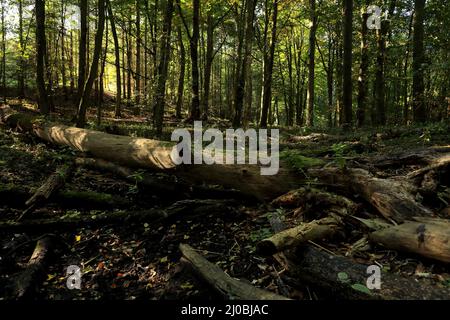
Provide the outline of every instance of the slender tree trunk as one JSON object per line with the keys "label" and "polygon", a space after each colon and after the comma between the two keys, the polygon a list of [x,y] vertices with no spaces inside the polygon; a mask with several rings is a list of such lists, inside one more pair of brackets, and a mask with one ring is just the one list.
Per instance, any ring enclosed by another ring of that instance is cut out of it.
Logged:
{"label": "slender tree trunk", "polygon": [[129,18],[128,25],[128,29],[126,34],[127,44],[127,105],[131,107],[132,89],[132,52],[133,54],[132,45],[132,39],[131,35],[132,25],[131,18]]}
{"label": "slender tree trunk", "polygon": [[62,80],[63,90],[64,96],[67,101],[68,98],[67,82],[66,69],[66,62],[65,49],[66,51],[65,44],[65,21],[66,7],[63,1],[61,4],[61,36],[60,34],[61,40],[61,70]]}
{"label": "slender tree trunk", "polygon": [[23,0],[19,0],[18,2],[19,12],[19,36],[20,54],[18,76],[18,95],[21,100],[25,97],[25,60],[24,56],[25,52],[25,45],[23,31]]}
{"label": "slender tree trunk", "polygon": [[35,0],[36,29],[36,47],[37,45],[36,54],[37,63],[36,72],[36,81],[38,89],[39,98],[38,99],[39,108],[42,114],[50,114],[50,105],[48,96],[47,91],[45,86],[44,69],[44,57],[46,53],[46,47],[45,24],[45,0]]}
{"label": "slender tree trunk", "polygon": [[316,0],[310,0],[310,15],[311,25],[309,39],[309,57],[308,68],[309,72],[308,75],[308,91],[307,95],[308,99],[307,115],[307,120],[306,125],[312,127],[314,124],[314,105],[315,95],[314,91],[315,87],[315,51],[316,33],[317,27],[316,4]]}
{"label": "slender tree trunk", "polygon": [[80,28],[79,51],[78,76],[78,105],[80,101],[83,94],[83,89],[85,84],[86,78],[86,70],[87,60],[86,62],[87,54],[87,47],[88,17],[88,0],[80,0],[79,4],[80,8]]}
{"label": "slender tree trunk", "polygon": [[181,120],[182,116],[183,99],[184,91],[185,76],[186,64],[186,52],[183,40],[182,34],[181,27],[178,27],[178,38],[180,54],[180,73],[179,77],[177,94],[176,113],[176,117]]}
{"label": "slender tree trunk", "polygon": [[368,102],[367,95],[367,74],[369,65],[368,46],[367,36],[368,32],[367,21],[368,23],[368,14],[365,7],[362,16],[361,42],[361,53],[359,75],[358,81],[357,116],[357,125],[359,128],[365,125],[365,115],[366,107]]}
{"label": "slender tree trunk", "polygon": [[105,0],[98,0],[98,20],[97,31],[95,37],[95,43],[93,59],[88,79],[84,87],[83,94],[82,98],[78,107],[77,119],[76,123],[77,127],[82,128],[85,126],[86,120],[86,113],[92,89],[93,84],[97,76],[98,69],[102,46],[102,41],[105,24]]}
{"label": "slender tree trunk", "polygon": [[204,86],[202,102],[202,119],[206,120],[208,116],[209,112],[209,103],[211,76],[211,72],[213,60],[214,48],[214,23],[212,14],[211,10],[208,10],[207,17],[207,38],[205,63],[204,74]]}
{"label": "slender tree trunk", "polygon": [[410,44],[411,40],[412,31],[414,16],[414,11],[411,16],[409,27],[408,36],[408,40],[406,44],[406,55],[404,63],[403,76],[403,121],[406,126],[409,122],[409,114],[408,91],[408,71],[411,43]]}
{"label": "slender tree trunk", "polygon": [[161,135],[163,127],[164,114],[165,104],[165,98],[166,84],[168,73],[168,69],[170,58],[170,44],[172,24],[172,19],[174,8],[173,4],[173,0],[167,0],[167,4],[165,12],[160,49],[160,63],[158,69],[158,75],[157,77],[158,81],[157,85],[155,102],[154,111],[154,124],[158,135]]}
{"label": "slender tree trunk", "polygon": [[412,91],[413,99],[414,121],[417,123],[424,123],[427,119],[424,92],[425,91],[424,80],[424,62],[425,58],[424,53],[424,22],[425,0],[415,0],[414,30],[413,43],[413,62],[412,66],[413,72],[413,84]]}
{"label": "slender tree trunk", "polygon": [[277,35],[278,6],[278,0],[274,0],[273,4],[272,25],[272,29],[270,49],[267,61],[267,64],[265,64],[264,78],[263,99],[262,105],[260,126],[263,128],[267,128],[267,120],[269,109],[271,108],[272,94],[272,74],[274,63],[274,58]]}
{"label": "slender tree trunk", "polygon": [[136,0],[136,71],[135,82],[136,80],[135,87],[136,87],[135,98],[136,108],[140,108],[141,98],[141,19],[140,6],[139,4],[140,0]]}
{"label": "slender tree trunk", "polygon": [[344,34],[343,45],[344,49],[343,58],[343,110],[344,120],[343,125],[344,129],[349,129],[352,124],[352,44],[353,8],[353,0],[344,0]]}
{"label": "slender tree trunk", "polygon": [[115,49],[115,57],[116,79],[116,98],[115,117],[120,119],[121,115],[121,105],[122,91],[121,76],[120,53],[120,48],[119,43],[115,21],[110,1],[107,2],[108,16],[111,26],[111,30],[113,37]]}
{"label": "slender tree trunk", "polygon": [[191,109],[190,120],[200,120],[200,108],[199,85],[199,69],[198,62],[199,64],[198,52],[199,32],[200,0],[193,0],[193,32],[190,41],[191,64],[192,80],[192,92]]}
{"label": "slender tree trunk", "polygon": [[253,28],[254,14],[256,6],[256,1],[252,0],[247,0],[245,10],[245,26],[243,27],[243,31],[242,40],[244,40],[242,44],[243,48],[242,62],[238,61],[241,64],[239,69],[240,71],[237,79],[235,96],[235,100],[233,125],[236,129],[241,126],[242,119],[242,115],[245,92],[246,88],[248,91],[248,83],[246,83],[247,78],[250,71],[249,61],[252,49],[253,32]]}
{"label": "slender tree trunk", "polygon": [[2,82],[3,100],[6,105],[7,102],[7,98],[6,77],[6,35],[5,14],[5,4],[3,0],[2,2],[2,10],[1,14],[2,26]]}

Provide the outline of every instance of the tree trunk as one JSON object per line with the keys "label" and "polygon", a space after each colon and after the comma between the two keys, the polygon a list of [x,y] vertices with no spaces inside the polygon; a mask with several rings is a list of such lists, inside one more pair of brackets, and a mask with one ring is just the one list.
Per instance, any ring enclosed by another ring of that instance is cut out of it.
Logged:
{"label": "tree trunk", "polygon": [[110,1],[108,0],[107,6],[108,12],[108,16],[110,23],[114,42],[115,50],[115,56],[116,78],[116,89],[117,93],[116,100],[115,115],[116,119],[121,117],[121,103],[122,91],[121,76],[120,53],[120,49],[118,37],[115,22],[114,16],[111,5]]}
{"label": "tree trunk", "polygon": [[308,82],[307,101],[308,99],[306,125],[311,127],[314,126],[314,103],[315,95],[314,91],[315,79],[315,53],[316,33],[317,27],[316,4],[316,0],[310,0],[310,15],[311,25],[309,37],[308,68]]}
{"label": "tree trunk", "polygon": [[368,102],[367,95],[367,76],[369,64],[368,47],[368,43],[367,39],[368,29],[367,24],[369,16],[365,7],[362,16],[361,41],[360,61],[360,65],[358,83],[358,96],[357,101],[358,105],[357,110],[357,126],[360,128],[365,125],[366,115],[366,107]]}
{"label": "tree trunk", "polygon": [[19,8],[19,35],[20,55],[18,71],[18,94],[20,99],[23,99],[25,96],[25,60],[24,56],[25,52],[25,46],[23,30],[23,0],[19,0],[18,2]]}
{"label": "tree trunk", "polygon": [[[268,119],[269,109],[271,109],[272,97],[272,75],[274,63],[275,48],[277,39],[277,31],[278,9],[278,0],[274,0],[273,3],[272,26],[272,30],[270,48],[264,62],[264,73],[263,96],[260,124],[261,128],[266,128]],[[265,11],[268,12],[268,10]]]}
{"label": "tree trunk", "polygon": [[168,69],[170,58],[170,44],[172,24],[172,19],[174,7],[173,6],[173,0],[167,0],[167,7],[166,7],[164,20],[160,48],[160,63],[158,69],[157,83],[157,87],[155,95],[154,118],[156,131],[159,136],[162,133],[164,116],[165,104],[165,98],[166,84],[168,73]]}
{"label": "tree trunk", "polygon": [[183,40],[182,34],[181,27],[178,27],[178,38],[180,54],[180,73],[179,77],[177,94],[176,113],[176,117],[181,120],[182,116],[183,99],[184,93],[185,74],[186,66],[186,52]]}
{"label": "tree trunk", "polygon": [[41,113],[45,115],[50,113],[50,106],[48,94],[45,86],[44,69],[44,58],[46,54],[46,47],[45,24],[45,0],[35,0],[36,22],[36,44],[37,48],[36,53],[37,64],[36,71],[36,82],[37,84],[39,97],[38,102]]}
{"label": "tree trunk", "polygon": [[136,108],[140,109],[141,97],[141,11],[139,3],[142,1],[136,0],[136,63],[135,86],[136,89],[135,94],[135,98]]}
{"label": "tree trunk", "polygon": [[412,90],[413,100],[414,122],[418,123],[424,123],[427,119],[424,92],[425,91],[424,84],[424,63],[425,59],[424,52],[424,22],[425,0],[415,0],[415,13],[413,27],[414,25],[413,48],[413,61],[412,65],[413,71],[413,86]]}
{"label": "tree trunk", "polygon": [[200,31],[199,32],[200,16],[200,0],[192,0],[193,8],[193,29],[192,36],[190,40],[191,65],[192,79],[192,93],[190,116],[190,120],[200,120],[200,108],[199,85],[198,46]]}
{"label": "tree trunk", "polygon": [[450,263],[450,224],[448,220],[430,219],[426,219],[422,222],[419,217],[419,222],[408,221],[403,224],[374,232],[370,235],[370,239],[375,243],[380,244],[389,249],[408,252],[420,255],[424,257],[447,263]]}
{"label": "tree trunk", "polygon": [[344,117],[343,126],[346,130],[352,127],[352,114],[353,113],[352,106],[352,47],[353,47],[352,43],[353,35],[352,37],[353,17],[353,0],[344,0],[344,17],[343,46],[344,50],[343,57],[343,114]]}
{"label": "tree trunk", "polygon": [[102,41],[105,24],[105,0],[98,0],[98,23],[97,30],[95,38],[95,43],[93,59],[90,71],[89,77],[84,87],[82,97],[78,107],[77,121],[76,125],[80,128],[84,128],[86,121],[86,113],[89,102],[93,84],[97,76],[98,69],[102,46]]}
{"label": "tree trunk", "polygon": [[79,4],[80,8],[80,29],[79,48],[78,53],[79,51],[78,74],[78,99],[77,103],[79,106],[83,93],[83,91],[86,80],[86,70],[87,60],[86,62],[87,54],[87,47],[88,17],[88,0],[80,0]]}

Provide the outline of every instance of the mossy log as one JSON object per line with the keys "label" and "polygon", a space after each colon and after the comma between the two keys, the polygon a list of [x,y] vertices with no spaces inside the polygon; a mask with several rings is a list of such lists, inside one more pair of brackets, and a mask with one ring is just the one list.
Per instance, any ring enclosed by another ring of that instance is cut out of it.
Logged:
{"label": "mossy log", "polygon": [[402,222],[406,220],[410,220],[415,216],[433,216],[432,211],[416,201],[415,194],[419,190],[407,180],[383,179],[377,178],[371,175],[368,171],[361,169],[347,169],[343,170],[336,168],[327,168],[325,169],[311,169],[307,172],[312,176],[319,178],[322,182],[326,182],[332,185],[336,185],[345,186],[350,192],[359,194],[364,199],[379,211],[381,215],[388,219],[392,219],[398,222]]}
{"label": "mossy log", "polygon": [[27,219],[19,222],[15,221],[0,221],[0,230],[40,232],[52,230],[72,230],[81,227],[86,227],[103,226],[107,224],[130,222],[157,222],[174,217],[199,217],[205,215],[225,213],[234,213],[232,206],[236,204],[229,200],[218,201],[216,200],[184,200],[176,203],[166,208],[158,209],[159,208],[137,211],[124,211],[102,212],[96,212],[92,214],[70,213],[56,218],[40,219]]}
{"label": "mossy log", "polygon": [[225,299],[234,300],[290,300],[287,298],[276,294],[253,286],[242,281],[232,278],[221,270],[217,265],[210,262],[198,253],[190,246],[186,244],[180,244],[179,248],[182,254],[182,261],[190,266],[198,276],[208,284]]}
{"label": "mossy log", "polygon": [[282,251],[293,248],[300,245],[308,243],[310,241],[316,241],[325,239],[333,236],[340,228],[341,223],[338,218],[330,217],[329,217],[307,223],[303,223],[296,227],[284,230],[276,234],[269,238],[259,241],[256,247],[258,253],[265,256],[269,256]]}
{"label": "mossy log", "polygon": [[[121,208],[128,207],[131,205],[130,201],[119,196],[109,194],[90,191],[60,190],[51,196],[48,200],[49,203],[55,203],[64,208],[80,208],[103,209]],[[9,184],[0,184],[0,204],[23,207],[26,200],[30,198],[33,194],[31,190],[25,187]]]}

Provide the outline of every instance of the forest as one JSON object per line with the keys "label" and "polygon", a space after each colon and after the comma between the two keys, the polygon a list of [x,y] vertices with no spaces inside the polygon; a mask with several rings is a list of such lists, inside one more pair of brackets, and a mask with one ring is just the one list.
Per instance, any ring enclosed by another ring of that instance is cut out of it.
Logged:
{"label": "forest", "polygon": [[0,300],[326,300],[450,300],[450,5],[440,0],[0,0]]}

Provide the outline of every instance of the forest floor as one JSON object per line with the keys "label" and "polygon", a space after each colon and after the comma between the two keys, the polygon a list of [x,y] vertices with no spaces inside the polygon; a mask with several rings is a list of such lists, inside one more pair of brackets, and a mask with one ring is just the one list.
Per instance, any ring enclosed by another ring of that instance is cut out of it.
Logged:
{"label": "forest floor", "polygon": [[[283,267],[273,258],[264,258],[255,253],[257,242],[273,234],[267,215],[271,212],[280,211],[285,215],[287,226],[293,226],[306,217],[295,210],[286,210],[269,204],[237,202],[232,206],[225,206],[222,214],[211,214],[199,217],[177,218],[156,223],[127,222],[119,224],[107,224],[100,227],[82,227],[70,230],[53,230],[47,233],[33,229],[23,232],[0,229],[0,299],[10,299],[12,285],[16,276],[25,268],[38,239],[50,234],[57,244],[50,263],[45,271],[46,278],[38,287],[32,298],[39,299],[211,299],[218,296],[205,284],[197,279],[180,261],[181,254],[178,248],[180,243],[187,243],[199,251],[201,255],[216,264],[230,276],[293,299],[322,299],[333,298],[330,294],[313,285],[298,283],[284,275]],[[371,129],[343,134],[338,131],[329,132],[294,129],[281,129],[281,145],[288,159],[290,152],[303,156],[306,161],[293,163],[293,167],[301,172],[308,167],[313,158],[323,165],[331,164],[348,165],[384,156],[424,150],[432,146],[450,146],[450,126],[438,124],[420,128]],[[22,186],[34,191],[62,164],[75,155],[74,151],[44,143],[33,136],[3,129],[0,132],[0,186]],[[354,246],[364,234],[356,229],[350,236],[333,241],[321,241],[317,246],[335,254],[352,257],[355,261],[366,264],[376,263],[393,273],[422,277],[439,286],[450,286],[450,268],[446,264],[376,246],[369,251],[354,252]],[[169,205],[178,199],[163,199],[149,192],[142,192],[137,186],[110,173],[103,173],[78,167],[72,179],[65,185],[65,190],[98,193],[122,200],[122,210],[135,211]],[[86,208],[80,203],[59,203],[51,201],[30,214],[27,219],[68,216],[93,216],[120,208],[95,203]],[[138,120],[131,119],[119,123],[108,119],[102,127],[93,126],[107,131],[135,136],[151,137],[152,131],[145,123],[145,116]],[[442,218],[450,218],[450,183],[439,186],[440,201],[435,199],[428,201],[427,205]],[[0,202],[0,221],[16,220],[24,208],[22,200],[2,198]],[[71,265],[79,266],[82,271],[82,290],[68,290],[66,286],[66,268]],[[377,177],[400,176],[418,167],[414,165],[405,164],[378,170]],[[371,213],[373,208],[356,196],[355,201]],[[291,139],[300,136],[309,136],[305,142]],[[328,135],[339,138],[328,139]]]}

